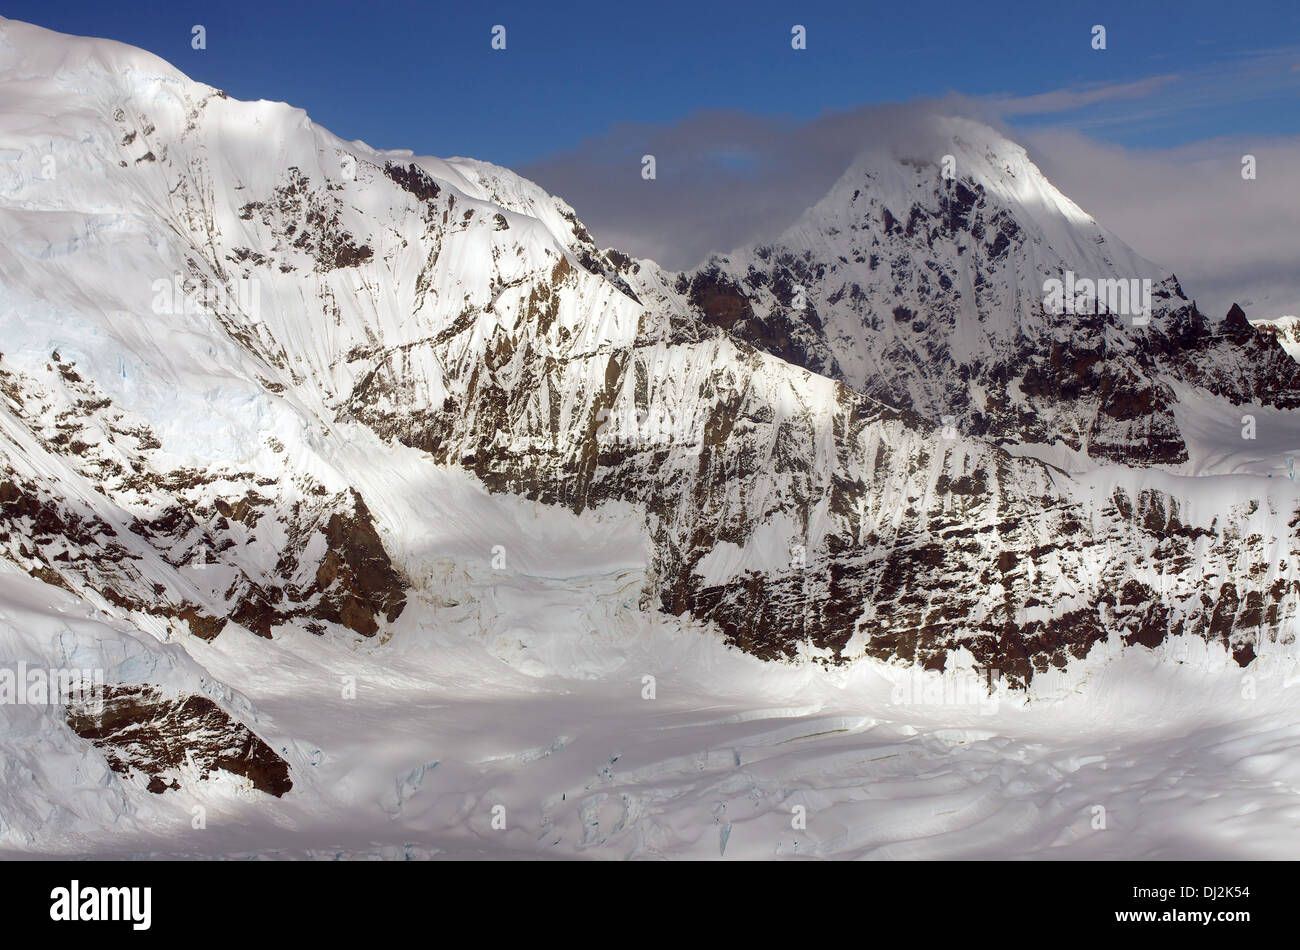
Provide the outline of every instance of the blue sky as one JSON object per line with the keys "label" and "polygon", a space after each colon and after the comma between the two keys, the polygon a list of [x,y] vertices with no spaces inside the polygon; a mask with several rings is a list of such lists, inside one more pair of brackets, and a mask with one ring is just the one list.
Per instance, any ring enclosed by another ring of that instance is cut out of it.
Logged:
{"label": "blue sky", "polygon": [[[193,76],[239,98],[287,100],[344,138],[435,155],[468,155],[514,166],[533,162],[624,122],[670,123],[704,108],[809,118],[830,110],[953,92],[993,100],[1011,123],[1029,128],[1062,121],[1099,139],[1133,147],[1166,146],[1225,135],[1297,133],[1300,127],[1300,5],[1292,0],[1227,5],[1208,2],[923,2],[628,2],[524,3],[358,2],[354,0],[106,3],[101,0],[8,0],[3,14],[64,32],[109,37],[151,50]],[[792,51],[789,31],[796,22],[807,27],[808,50]],[[1089,43],[1093,24],[1107,27],[1107,50],[1094,52]],[[507,50],[489,48],[494,24],[507,27]],[[207,29],[206,50],[189,46],[194,23]]]}

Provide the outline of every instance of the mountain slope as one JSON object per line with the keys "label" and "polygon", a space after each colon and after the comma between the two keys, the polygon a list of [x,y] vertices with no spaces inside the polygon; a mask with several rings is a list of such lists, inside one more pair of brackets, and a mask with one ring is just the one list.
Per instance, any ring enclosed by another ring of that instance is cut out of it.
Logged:
{"label": "mountain slope", "polygon": [[[0,552],[19,569],[184,650],[247,633],[272,641],[301,629],[332,638],[387,637],[406,612],[442,598],[420,539],[452,528],[404,499],[421,469],[463,469],[492,491],[591,516],[633,510],[649,543],[639,597],[617,603],[711,622],[727,641],[766,659],[806,657],[833,664],[865,656],[934,668],[970,662],[1022,685],[1108,641],[1151,645],[1185,634],[1216,643],[1242,664],[1294,636],[1297,502],[1287,480],[1209,481],[1146,466],[1188,457],[1177,407],[1196,399],[1293,407],[1296,365],[1236,314],[1214,324],[1197,315],[1171,276],[1155,273],[1151,325],[1137,330],[1116,313],[1049,321],[1041,311],[1041,281],[1065,268],[1118,276],[1151,269],[1010,158],[1003,178],[972,172],[983,149],[961,143],[986,132],[961,126],[957,181],[925,187],[931,171],[908,162],[865,173],[885,197],[841,183],[776,247],[680,276],[596,247],[570,207],[505,169],[465,159],[438,160],[342,142],[284,104],[237,102],[139,51],[0,20],[0,332]],[[151,667],[117,666],[116,696],[154,731],[174,731],[176,708],[208,716],[193,681],[159,701]],[[210,684],[230,721],[206,749],[210,763],[235,746],[265,765],[251,720]],[[1095,462],[1072,473],[1011,449],[1058,440]],[[134,770],[170,788],[175,764],[145,759]],[[482,559],[510,561],[507,544],[479,536]],[[801,316],[782,308],[796,281],[812,303]],[[285,743],[290,775],[305,759]]]}

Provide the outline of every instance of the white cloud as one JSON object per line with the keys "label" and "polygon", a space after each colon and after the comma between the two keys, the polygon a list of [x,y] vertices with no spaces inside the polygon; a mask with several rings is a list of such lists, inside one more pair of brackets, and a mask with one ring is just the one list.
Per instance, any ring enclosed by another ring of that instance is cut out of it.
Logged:
{"label": "white cloud", "polygon": [[[1300,137],[1265,139],[1242,137],[1209,140],[1164,150],[1136,150],[1099,142],[1073,131],[1053,127],[1023,134],[1022,143],[1052,182],[1143,255],[1170,267],[1205,312],[1221,315],[1235,301],[1250,315],[1264,317],[1300,312]],[[1246,153],[1255,155],[1257,179],[1242,180],[1242,158]]]}

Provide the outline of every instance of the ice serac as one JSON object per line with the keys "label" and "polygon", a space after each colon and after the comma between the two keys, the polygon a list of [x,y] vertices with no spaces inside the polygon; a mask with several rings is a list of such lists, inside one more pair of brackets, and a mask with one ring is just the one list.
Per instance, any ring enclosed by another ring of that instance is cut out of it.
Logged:
{"label": "ice serac", "polygon": [[[905,142],[869,147],[824,198],[778,239],[713,258],[692,272],[653,275],[641,292],[649,298],[668,301],[785,359],[840,380],[883,401],[956,426],[961,432],[1002,442],[1063,444],[1094,459],[1136,465],[1184,462],[1188,451],[1173,410],[1175,382],[1188,382],[1234,402],[1293,408],[1300,403],[1300,372],[1281,349],[1253,332],[1238,310],[1218,318],[1201,314],[1170,272],[1138,255],[1051,185],[1022,149],[985,125],[961,118],[936,118]],[[1051,280],[1091,282],[1097,292],[1052,302],[1043,284]],[[1150,288],[1150,314],[1142,313],[1144,280]]]}
{"label": "ice serac", "polygon": [[[233,623],[265,637],[289,623],[324,633],[378,635],[406,604],[405,552],[422,525],[394,522],[374,488],[375,436],[428,453],[428,464],[467,468],[488,487],[581,512],[614,500],[640,506],[654,549],[642,607],[713,620],[726,639],[762,657],[839,661],[864,655],[940,667],[958,651],[1020,683],[1112,636],[1147,644],[1184,632],[1224,642],[1244,661],[1291,622],[1295,601],[1294,502],[1283,492],[1208,500],[1186,479],[1144,466],[1186,459],[1176,385],[1211,398],[1292,406],[1297,367],[1239,316],[1216,322],[1199,315],[1172,277],[1134,255],[1047,184],[1019,150],[974,124],[940,125],[958,160],[952,182],[922,161],[863,159],[779,244],[720,259],[696,273],[676,275],[596,245],[569,205],[505,169],[466,159],[437,160],[341,141],[284,104],[237,102],[137,50],[0,21],[0,148],[13,159],[0,168],[0,369],[7,399],[0,409],[0,546],[24,570],[160,632],[211,638]],[[1065,318],[1044,313],[1042,282],[1063,274],[1152,278],[1155,308],[1147,328],[1111,312]],[[1118,466],[1072,474],[1007,448],[1056,441]],[[809,305],[792,308],[796,284]]]}

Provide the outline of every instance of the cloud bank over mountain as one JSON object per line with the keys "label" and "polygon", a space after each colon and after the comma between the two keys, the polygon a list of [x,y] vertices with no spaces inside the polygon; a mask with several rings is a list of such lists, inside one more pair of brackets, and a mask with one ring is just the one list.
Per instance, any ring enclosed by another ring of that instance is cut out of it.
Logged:
{"label": "cloud bank over mountain", "polygon": [[[1284,137],[1248,142],[1239,138],[1210,140],[1171,147],[1137,148],[1103,142],[1060,125],[1012,130],[1000,116],[1079,107],[1102,101],[1158,93],[1169,81],[1065,94],[1031,109],[1021,100],[982,101],[958,95],[830,113],[808,120],[720,110],[698,112],[672,123],[620,123],[566,151],[521,167],[520,171],[554,193],[565,195],[599,242],[680,270],[696,266],[710,255],[776,237],[829,188],[863,149],[881,140],[916,149],[920,158],[937,161],[925,132],[935,114],[964,115],[985,122],[1022,141],[1042,170],[1082,207],[1144,255],[1171,268],[1207,312],[1222,313],[1237,301],[1254,317],[1300,312],[1300,274],[1295,267],[1296,235],[1300,234],[1300,138]],[[1241,171],[1245,153],[1256,157],[1257,178],[1244,181]],[[642,178],[643,155],[655,156],[656,179]]]}

